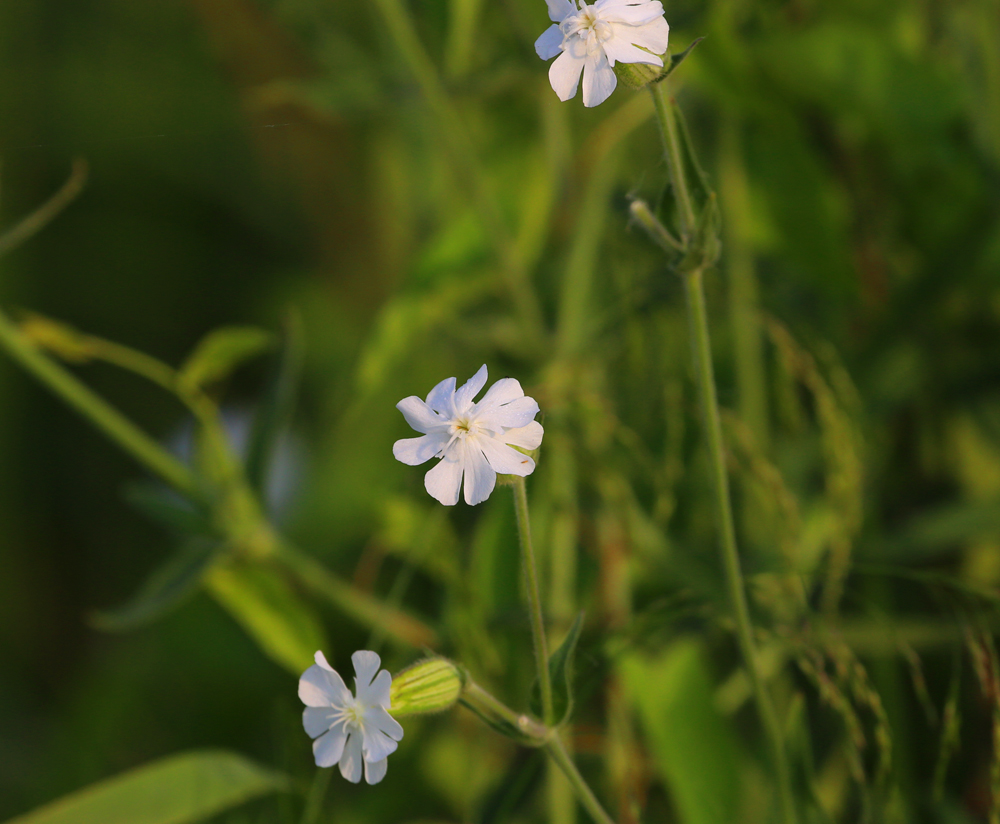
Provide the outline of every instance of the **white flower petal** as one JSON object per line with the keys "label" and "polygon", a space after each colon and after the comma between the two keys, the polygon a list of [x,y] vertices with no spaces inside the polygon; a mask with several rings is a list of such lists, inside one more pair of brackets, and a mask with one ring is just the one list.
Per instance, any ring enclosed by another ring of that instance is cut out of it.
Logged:
{"label": "white flower petal", "polygon": [[458,491],[462,485],[462,474],[465,470],[465,464],[457,458],[446,454],[424,477],[424,487],[430,496],[446,506],[453,506],[458,503]]}
{"label": "white flower petal", "polygon": [[378,783],[385,777],[387,770],[387,758],[373,763],[365,761],[364,766],[365,780],[370,786]]}
{"label": "white flower petal", "polygon": [[583,101],[585,107],[594,107],[605,101],[615,89],[617,84],[617,78],[605,55],[602,52],[596,55],[592,55],[587,58],[583,73]]}
{"label": "white flower petal", "polygon": [[538,404],[534,399],[525,396],[519,382],[510,378],[505,378],[494,384],[475,407],[475,415],[480,423],[495,431],[498,425],[504,428],[517,428],[525,425],[535,417],[539,410]]}
{"label": "white flower petal", "polygon": [[366,690],[373,680],[380,666],[380,658],[375,652],[367,650],[359,650],[352,654],[352,662],[356,673],[357,697],[360,701]]}
{"label": "white flower petal", "polygon": [[390,704],[390,691],[392,678],[388,670],[381,670],[369,685],[365,686],[358,685],[357,701],[367,707],[383,707],[388,708]]}
{"label": "white flower petal", "polygon": [[485,411],[477,415],[478,424],[497,434],[506,429],[519,428],[527,425],[539,413],[539,406],[533,398],[523,397]]}
{"label": "white flower petal", "polygon": [[599,6],[601,19],[607,22],[618,22],[636,26],[648,23],[663,15],[664,11],[662,4],[657,0],[653,2],[626,5],[618,3]]}
{"label": "white flower petal", "polygon": [[340,772],[344,778],[353,783],[357,783],[361,780],[362,772],[362,739],[360,733],[354,732],[349,735],[341,757],[339,763]]}
{"label": "white flower petal", "polygon": [[569,0],[546,0],[550,19],[555,23],[560,23],[568,16],[577,12],[577,7]]}
{"label": "white flower petal", "polygon": [[541,59],[546,60],[555,56],[562,51],[563,34],[559,26],[554,24],[544,31],[535,42],[535,47],[536,53]]}
{"label": "white flower petal", "polygon": [[457,381],[453,376],[442,381],[433,388],[426,398],[426,403],[430,408],[439,413],[445,415],[450,415],[452,408],[452,401],[455,391]]}
{"label": "white flower petal", "polygon": [[477,410],[481,412],[492,408],[524,397],[524,393],[520,384],[516,379],[504,378],[493,384],[477,405]]}
{"label": "white flower petal", "polygon": [[465,454],[465,466],[464,497],[467,505],[476,505],[486,500],[494,489],[496,480],[496,472],[490,465],[479,446],[478,442],[485,439],[477,439],[472,444],[468,441],[464,444]]}
{"label": "white flower petal", "polygon": [[615,32],[616,36],[630,43],[648,50],[658,55],[662,55],[667,51],[669,39],[669,25],[664,18],[660,17],[645,25],[641,26],[628,26],[612,23],[612,28]]}
{"label": "white flower petal", "polygon": [[336,672],[328,662],[322,650],[317,650],[314,654],[314,660],[317,665],[331,672]]}
{"label": "white flower petal", "polygon": [[429,433],[447,426],[447,422],[434,412],[426,403],[415,396],[410,396],[400,401],[396,406],[402,413],[407,422],[414,430],[424,433]]}
{"label": "white flower petal", "polygon": [[576,49],[567,49],[551,64],[548,74],[551,86],[561,101],[566,101],[571,99],[576,95],[581,73],[584,67],[585,57],[576,55]]}
{"label": "white flower petal", "polygon": [[319,736],[313,743],[313,750],[316,765],[320,767],[329,767],[341,760],[347,736],[344,732],[342,727],[333,729]]}
{"label": "white flower petal", "polygon": [[450,454],[442,458],[440,462],[426,473],[424,481],[427,492],[434,498],[444,505],[451,506],[457,504],[465,464],[454,455]]}
{"label": "white flower petal", "polygon": [[423,463],[439,454],[447,444],[449,439],[447,432],[427,434],[417,438],[402,439],[395,442],[393,446],[393,454],[396,459],[405,464],[415,466]]}
{"label": "white flower petal", "polygon": [[373,729],[377,729],[394,741],[398,741],[402,739],[404,735],[404,730],[397,720],[390,715],[383,707],[370,707],[365,713],[364,717],[366,725],[370,725]]}
{"label": "white flower petal", "polygon": [[454,397],[454,406],[457,413],[461,414],[467,411],[472,405],[473,398],[478,394],[485,384],[488,378],[487,366],[484,364],[473,377],[457,390]]}
{"label": "white flower petal", "polygon": [[[641,63],[662,66],[663,62],[660,57],[633,45],[621,37],[613,37],[604,42],[603,46],[609,62],[612,67],[616,62],[627,63]],[[633,28],[627,26],[620,26],[620,28],[626,29]]]}
{"label": "white flower petal", "polygon": [[351,695],[339,674],[332,670],[319,664],[314,664],[305,671],[299,680],[298,693],[300,699],[308,706],[315,707],[344,706],[346,702],[351,699]]}
{"label": "white flower petal", "polygon": [[544,431],[542,425],[535,420],[525,426],[505,431],[500,439],[507,444],[531,450],[537,449],[540,445],[543,437]]}
{"label": "white flower petal", "polygon": [[534,470],[535,466],[534,460],[496,439],[480,438],[478,442],[492,469],[498,474],[511,474],[521,476],[526,476]]}
{"label": "white flower petal", "polygon": [[340,715],[340,710],[332,707],[306,707],[303,712],[303,725],[306,732],[311,738],[316,738],[331,729]]}
{"label": "white flower petal", "polygon": [[394,752],[398,746],[397,742],[378,729],[364,727],[363,732],[362,752],[365,762],[376,762],[382,760]]}

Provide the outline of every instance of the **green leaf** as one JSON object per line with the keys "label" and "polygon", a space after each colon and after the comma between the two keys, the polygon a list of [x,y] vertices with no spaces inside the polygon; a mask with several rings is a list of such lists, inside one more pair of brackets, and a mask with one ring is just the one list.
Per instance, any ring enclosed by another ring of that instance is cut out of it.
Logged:
{"label": "green leaf", "polygon": [[175,532],[186,535],[210,533],[212,529],[210,515],[192,504],[168,488],[154,482],[135,482],[127,485],[123,493],[126,501],[145,516]]}
{"label": "green leaf", "polygon": [[714,703],[714,687],[705,664],[701,643],[691,639],[682,639],[654,658],[632,653],[618,662],[619,673],[642,722],[655,763],[672,796],[682,824],[729,824],[738,819],[739,797],[739,777],[736,746],[730,730]]}
{"label": "green leaf", "polygon": [[668,51],[656,56],[663,60],[663,66],[639,63],[616,63],[613,69],[620,80],[632,89],[640,89],[653,83],[657,83],[667,78],[705,37],[699,37],[688,46],[683,52],[671,55]]}
{"label": "green leaf", "polygon": [[702,42],[705,38],[703,36],[697,38],[682,52],[675,54],[671,54],[669,62],[662,74],[658,77],[656,83],[665,79],[684,61],[694,48]]}
{"label": "green leaf", "polygon": [[267,655],[297,676],[312,664],[315,651],[322,649],[330,652],[320,623],[314,613],[279,572],[263,566],[251,566],[244,563],[231,563],[214,567],[204,581],[211,593],[258,644]]}
{"label": "green leaf", "polygon": [[290,313],[286,322],[278,353],[266,388],[254,418],[247,451],[246,464],[246,473],[248,481],[261,499],[278,439],[286,427],[292,415],[303,363],[304,347],[301,319],[296,314]]}
{"label": "green leaf", "polygon": [[217,556],[221,542],[210,538],[196,537],[185,542],[178,551],[164,565],[153,572],[137,593],[129,602],[115,610],[95,612],[89,622],[98,629],[117,632],[127,631],[149,623],[178,606],[196,590],[203,576]]}
{"label": "green leaf", "polygon": [[[552,691],[554,724],[558,725],[566,722],[571,716],[573,709],[573,684],[575,651],[583,625],[584,613],[581,610],[559,648],[550,656],[548,665]],[[542,718],[542,706],[540,689],[536,678],[532,688],[531,707],[533,712]]]}
{"label": "green leaf", "polygon": [[242,363],[262,353],[273,345],[274,337],[271,333],[255,327],[241,326],[231,326],[212,331],[201,340],[178,374],[178,386],[183,390],[189,391],[203,387],[226,377]]}
{"label": "green leaf", "polygon": [[713,266],[721,254],[721,218],[715,193],[710,193],[703,206],[686,254],[677,265],[678,273],[687,273]]}
{"label": "green leaf", "polygon": [[698,206],[704,208],[709,201],[715,197],[710,181],[699,160],[687,124],[683,111],[675,102],[671,100],[671,104],[677,123],[677,131],[689,186]]}
{"label": "green leaf", "polygon": [[256,764],[235,753],[206,750],[173,755],[89,786],[21,816],[8,820],[5,824],[181,824],[200,821],[259,796],[286,789],[288,783],[286,777]]}

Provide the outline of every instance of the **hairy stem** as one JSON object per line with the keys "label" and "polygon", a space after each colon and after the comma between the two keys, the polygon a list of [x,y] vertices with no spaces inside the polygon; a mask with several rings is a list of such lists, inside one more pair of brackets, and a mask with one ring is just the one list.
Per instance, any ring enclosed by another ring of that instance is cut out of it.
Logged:
{"label": "hairy stem", "polygon": [[574,763],[556,729],[543,725],[532,719],[511,709],[467,676],[460,702],[492,726],[497,727],[499,722],[509,730],[516,730],[515,734],[507,733],[523,744],[535,747],[544,747],[549,756],[569,780],[575,794],[596,824],[614,824],[613,820],[600,803]]}
{"label": "hairy stem", "polygon": [[[697,380],[711,462],[713,489],[720,529],[720,546],[731,607],[736,624],[738,641],[761,721],[770,744],[785,824],[796,824],[797,816],[791,784],[791,776],[781,728],[771,699],[759,670],[756,648],[736,539],[714,376],[709,330],[703,286],[704,269],[700,267],[683,273],[688,301]],[[690,192],[673,105],[663,83],[651,85],[651,90],[674,194],[678,204],[683,232],[682,241],[686,248],[698,219]]]}
{"label": "hairy stem", "polygon": [[613,820],[600,803],[572,760],[558,734],[554,734],[546,745],[547,752],[568,778],[581,803],[597,824],[614,824]]}
{"label": "hairy stem", "polygon": [[671,181],[680,208],[685,242],[693,230],[697,222],[689,187],[678,135],[678,126],[672,108],[672,103],[668,96],[665,83],[653,83],[650,87],[664,148]]}
{"label": "hairy stem", "polygon": [[771,744],[785,823],[792,824],[797,820],[791,786],[790,773],[781,729],[770,697],[759,671],[756,647],[736,539],[714,376],[708,322],[702,281],[703,270],[697,269],[685,276],[696,364],[696,374],[711,462],[713,489],[721,532],[721,549],[730,601],[736,623],[738,640],[761,720]]}
{"label": "hairy stem", "polygon": [[543,707],[543,719],[548,726],[553,723],[553,704],[551,682],[548,665],[548,648],[540,597],[537,570],[531,534],[525,479],[518,476],[513,485],[515,508],[522,554],[522,563],[526,581],[536,666]]}

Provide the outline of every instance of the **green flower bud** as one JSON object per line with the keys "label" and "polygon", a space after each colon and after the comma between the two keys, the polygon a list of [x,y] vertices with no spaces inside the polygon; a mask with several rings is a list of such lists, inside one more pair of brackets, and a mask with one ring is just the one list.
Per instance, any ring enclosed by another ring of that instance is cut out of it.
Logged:
{"label": "green flower bud", "polygon": [[620,81],[631,88],[640,89],[652,83],[661,81],[671,74],[690,53],[704,38],[700,37],[694,41],[681,53],[672,55],[668,51],[659,56],[663,63],[662,67],[648,64],[616,62],[613,70]]}
{"label": "green flower bud", "polygon": [[613,68],[620,82],[633,89],[640,89],[651,83],[656,82],[666,75],[670,66],[669,51],[660,56],[665,66],[659,66],[642,63],[627,63],[617,62]]}
{"label": "green flower bud", "polygon": [[431,658],[418,662],[394,676],[390,689],[391,711],[392,715],[398,717],[407,715],[433,713],[444,711],[456,703],[462,691],[464,680],[463,674],[454,663],[444,658]]}

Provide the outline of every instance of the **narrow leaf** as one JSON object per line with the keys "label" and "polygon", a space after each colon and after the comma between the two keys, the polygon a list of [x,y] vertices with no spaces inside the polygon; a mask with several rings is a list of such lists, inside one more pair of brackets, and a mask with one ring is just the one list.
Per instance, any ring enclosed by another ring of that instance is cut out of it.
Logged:
{"label": "narrow leaf", "polygon": [[124,492],[126,501],[145,516],[177,533],[188,535],[209,533],[212,528],[210,517],[208,513],[199,509],[166,487],[152,482],[135,482],[126,486]]}
{"label": "narrow leaf", "polygon": [[714,690],[704,659],[701,645],[693,640],[680,640],[656,658],[632,654],[619,661],[619,670],[628,695],[638,711],[654,760],[665,784],[671,792],[681,824],[728,824],[739,819],[739,777],[736,746],[731,732],[714,703]]}
{"label": "narrow leaf", "polygon": [[301,322],[296,314],[289,313],[277,356],[264,393],[255,415],[249,441],[246,460],[246,475],[251,486],[263,501],[266,483],[276,445],[292,414],[303,362],[304,348]]}
{"label": "narrow leaf", "polygon": [[240,327],[234,326],[217,329],[205,336],[182,367],[178,376],[178,384],[182,389],[191,390],[203,387],[226,377],[242,363],[260,354],[273,345],[274,337],[270,332],[254,327]]}
{"label": "narrow leaf", "polygon": [[285,789],[288,781],[284,776],[256,764],[235,753],[208,750],[183,753],[165,758],[92,785],[9,821],[5,824],[172,824],[200,821],[257,797]]}
{"label": "narrow leaf", "polygon": [[[550,656],[548,664],[553,696],[553,716],[556,725],[566,722],[572,714],[573,706],[573,684],[575,651],[583,625],[584,614],[581,610],[559,648]],[[542,708],[540,690],[537,680],[533,686],[531,703],[532,711],[541,716]]]}
{"label": "narrow leaf", "polygon": [[259,645],[265,654],[297,676],[312,663],[314,653],[321,649],[329,651],[321,625],[312,610],[277,571],[261,566],[251,566],[240,562],[215,566],[205,580],[209,591]]}
{"label": "narrow leaf", "polygon": [[89,622],[98,629],[116,632],[126,631],[145,625],[162,616],[178,606],[196,590],[202,578],[216,557],[220,544],[217,540],[201,537],[195,537],[185,542],[178,551],[164,565],[153,572],[137,593],[129,602],[115,610],[95,612]]}
{"label": "narrow leaf", "polygon": [[679,53],[670,55],[669,63],[665,68],[664,72],[658,77],[656,82],[660,82],[668,77],[687,57],[696,46],[706,38],[698,37],[683,51]]}

